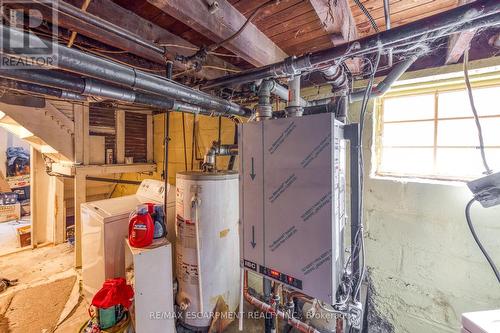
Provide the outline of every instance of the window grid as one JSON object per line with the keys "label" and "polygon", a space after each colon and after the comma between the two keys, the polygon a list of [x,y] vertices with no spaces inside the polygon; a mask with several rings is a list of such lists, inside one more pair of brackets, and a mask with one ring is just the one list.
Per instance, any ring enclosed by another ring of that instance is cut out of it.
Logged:
{"label": "window grid", "polygon": [[[464,180],[463,177],[439,175],[437,171],[437,157],[438,149],[479,149],[479,147],[474,145],[457,145],[451,146],[438,144],[439,132],[439,124],[441,121],[456,120],[475,120],[471,112],[471,116],[453,117],[439,117],[439,99],[440,93],[455,91],[464,91],[464,89],[445,89],[432,92],[413,93],[406,96],[430,95],[432,94],[434,98],[434,118],[420,119],[411,119],[384,121],[384,107],[386,98],[380,98],[376,103],[376,124],[375,143],[376,167],[375,174],[379,176],[410,177],[415,177],[431,179],[446,180]],[[383,155],[383,148],[398,148],[415,149],[422,148],[433,149],[432,170],[432,174],[419,174],[400,172],[390,172],[381,170]],[[434,130],[433,145],[383,145],[384,125],[389,124],[416,123],[425,122],[433,121]],[[480,115],[478,119],[491,119],[500,118],[500,114],[495,114],[491,115]],[[485,145],[485,148],[500,148],[500,145]],[[500,87],[498,84],[485,87]],[[399,97],[406,97],[404,96],[396,96]]]}

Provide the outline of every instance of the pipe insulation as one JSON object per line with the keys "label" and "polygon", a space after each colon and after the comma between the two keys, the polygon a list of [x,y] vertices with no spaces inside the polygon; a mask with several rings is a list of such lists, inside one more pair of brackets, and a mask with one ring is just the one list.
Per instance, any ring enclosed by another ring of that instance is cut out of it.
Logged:
{"label": "pipe insulation", "polygon": [[[414,64],[419,57],[425,53],[425,49],[421,48],[415,53],[409,56],[408,58],[394,66],[393,68],[381,82],[377,84],[377,86],[373,88],[369,98],[375,98],[384,95],[399,78]],[[350,96],[350,103],[363,100],[365,89],[361,89],[361,90],[353,92]]]}
{"label": "pipe insulation", "polygon": [[0,78],[0,85],[1,87],[18,91],[28,93],[34,93],[48,96],[52,96],[58,98],[66,100],[77,101],[86,101],[86,97],[76,93],[55,88],[48,87],[31,83],[24,82],[12,80],[4,78]]}
{"label": "pipe insulation", "polygon": [[[0,69],[0,75],[3,77],[27,83],[31,83],[39,86],[43,86],[44,89],[37,88],[41,94],[49,95],[61,98],[80,100],[84,96],[92,96],[139,104],[177,111],[198,114],[210,114],[209,111],[200,107],[177,101],[157,95],[147,94],[116,86],[97,80],[90,78],[83,78],[69,74],[52,70],[32,69]],[[57,96],[54,91],[49,89],[55,89],[60,90],[65,97]],[[31,87],[28,91],[32,91],[33,87]]]}
{"label": "pipe insulation", "polygon": [[148,41],[137,35],[121,27],[92,14],[81,10],[81,9],[74,6],[63,1],[55,0],[50,1],[51,5],[49,6],[46,1],[35,0],[35,2],[41,5],[48,6],[51,8],[55,8],[62,13],[73,17],[85,23],[114,34],[119,37],[149,49],[160,54],[165,55],[166,51],[164,47],[159,46],[152,42]]}
{"label": "pipe insulation", "polygon": [[223,85],[239,84],[274,77],[281,77],[299,74],[305,71],[311,71],[332,62],[341,62],[348,58],[361,56],[375,52],[381,49],[392,48],[415,43],[416,38],[420,42],[424,39],[433,39],[468,30],[494,26],[500,24],[500,0],[478,0],[471,3],[404,25],[363,38],[353,42],[296,57],[292,56],[280,62],[208,81],[201,88],[208,89]]}
{"label": "pipe insulation", "polygon": [[208,94],[177,83],[169,79],[130,67],[108,59],[101,58],[97,56],[79,51],[38,37],[34,35],[26,33],[15,28],[1,25],[0,32],[3,36],[9,36],[9,38],[2,39],[3,48],[2,53],[9,56],[19,56],[23,58],[20,50],[10,48],[10,40],[22,40],[32,45],[39,45],[41,41],[48,46],[57,49],[57,62],[56,67],[64,70],[99,79],[124,86],[136,90],[141,90],[145,92],[169,97],[178,100],[197,105],[220,114],[230,115],[249,116],[252,111],[232,102],[215,97]]}

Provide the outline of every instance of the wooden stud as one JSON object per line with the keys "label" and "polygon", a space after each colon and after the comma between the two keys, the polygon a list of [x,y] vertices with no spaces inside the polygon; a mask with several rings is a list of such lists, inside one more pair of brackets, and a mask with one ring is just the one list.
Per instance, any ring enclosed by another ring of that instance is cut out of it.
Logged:
{"label": "wooden stud", "polygon": [[75,267],[79,269],[82,265],[82,232],[81,209],[81,204],[86,202],[86,174],[84,173],[76,172],[74,180],[74,206],[75,214],[74,219],[75,255]]}
{"label": "wooden stud", "polygon": [[153,163],[154,161],[154,128],[153,117],[150,113],[146,116],[147,122],[147,162],[149,163]]}
{"label": "wooden stud", "polygon": [[125,111],[121,110],[115,110],[116,133],[116,160],[117,164],[121,164],[125,163]]}
{"label": "wooden stud", "polygon": [[74,122],[74,162],[77,164],[84,164],[84,138],[83,136],[84,132],[83,127],[84,129],[84,115],[83,108],[81,104],[73,104]]}
{"label": "wooden stud", "polygon": [[89,105],[86,101],[82,106],[83,120],[82,128],[83,134],[83,161],[84,165],[86,165],[90,164],[90,149],[91,149],[90,145],[89,120]]}

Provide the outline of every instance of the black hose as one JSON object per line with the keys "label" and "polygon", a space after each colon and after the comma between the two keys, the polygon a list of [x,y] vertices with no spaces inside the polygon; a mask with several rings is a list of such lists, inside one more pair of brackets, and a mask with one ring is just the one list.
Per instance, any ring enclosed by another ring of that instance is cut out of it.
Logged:
{"label": "black hose", "polygon": [[495,264],[480,241],[474,229],[470,215],[470,209],[472,205],[476,200],[477,199],[473,198],[468,203],[465,210],[465,214],[468,225],[469,228],[476,243],[485,257],[492,269],[499,283],[500,283],[500,274]]}
{"label": "black hose", "polygon": [[491,174],[492,171],[487,162],[485,151],[483,135],[482,128],[480,122],[478,113],[475,104],[468,72],[469,50],[467,49],[464,54],[463,66],[465,82],[466,84],[469,100],[472,112],[474,117],[475,123],[477,128],[480,151],[484,168],[486,174]]}

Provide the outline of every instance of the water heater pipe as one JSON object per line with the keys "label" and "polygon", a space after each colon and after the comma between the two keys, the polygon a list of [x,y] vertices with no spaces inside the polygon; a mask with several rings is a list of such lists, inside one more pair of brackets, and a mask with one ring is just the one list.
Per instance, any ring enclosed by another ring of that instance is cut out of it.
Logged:
{"label": "water heater pipe", "polygon": [[298,117],[302,116],[303,112],[303,108],[301,104],[300,90],[301,88],[301,75],[297,75],[292,77],[289,81],[288,105],[286,108],[286,112],[287,116],[292,117]]}
{"label": "water heater pipe", "polygon": [[248,272],[245,271],[244,276],[244,282],[243,293],[246,300],[251,304],[256,307],[260,310],[266,313],[272,314],[286,321],[290,325],[297,329],[303,333],[321,333],[313,327],[289,315],[289,314],[277,309],[273,306],[261,301],[255,297],[251,295],[248,291]]}

